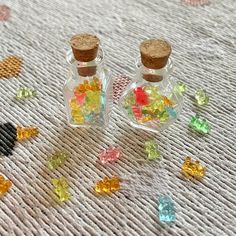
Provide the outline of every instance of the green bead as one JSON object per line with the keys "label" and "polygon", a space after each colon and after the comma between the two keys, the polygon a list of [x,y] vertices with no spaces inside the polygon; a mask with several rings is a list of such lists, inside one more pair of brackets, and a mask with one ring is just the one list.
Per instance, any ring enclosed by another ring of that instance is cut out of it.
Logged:
{"label": "green bead", "polygon": [[201,134],[207,134],[209,133],[211,128],[210,127],[207,121],[207,120],[200,118],[200,117],[197,113],[194,117],[193,115],[190,121],[189,126],[192,130]]}
{"label": "green bead", "polygon": [[174,88],[174,92],[180,95],[183,95],[186,91],[186,86],[183,82],[179,81],[178,81],[175,86]]}
{"label": "green bead", "polygon": [[91,90],[87,91],[86,101],[85,103],[84,110],[89,114],[91,112],[99,113],[101,104],[101,92],[99,91],[94,91]]}
{"label": "green bead", "polygon": [[160,99],[161,97],[160,92],[159,94],[159,90],[157,86],[146,86],[144,90],[145,90],[145,91],[148,95],[149,100],[153,101],[154,100]]}
{"label": "green bead", "polygon": [[52,179],[52,183],[54,187],[54,190],[53,190],[57,197],[60,202],[63,202],[69,199],[70,198],[70,194],[68,190],[69,188],[69,186],[66,178],[62,177],[58,179]]}
{"label": "green bead", "polygon": [[160,115],[159,118],[161,123],[162,121],[163,123],[168,121],[169,119],[169,115],[167,111],[163,111]]}
{"label": "green bead", "polygon": [[160,153],[158,149],[158,147],[154,140],[148,140],[150,141],[146,141],[145,144],[145,150],[148,155],[148,160],[154,160],[160,157]]}
{"label": "green bead", "polygon": [[125,97],[124,100],[123,105],[124,103],[124,107],[129,107],[135,104],[135,98],[133,92],[129,92]]}
{"label": "green bead", "polygon": [[26,88],[19,88],[16,93],[16,98],[20,100],[30,98],[35,97],[37,93],[36,90],[30,88],[24,87]]}
{"label": "green bead", "polygon": [[55,169],[61,165],[63,165],[68,158],[70,156],[65,152],[56,152],[56,153],[49,157],[48,162],[48,167],[50,170],[54,170]]}
{"label": "green bead", "polygon": [[206,105],[209,103],[209,96],[207,94],[206,90],[199,88],[201,89],[196,90],[195,95],[195,99],[197,103],[199,106]]}

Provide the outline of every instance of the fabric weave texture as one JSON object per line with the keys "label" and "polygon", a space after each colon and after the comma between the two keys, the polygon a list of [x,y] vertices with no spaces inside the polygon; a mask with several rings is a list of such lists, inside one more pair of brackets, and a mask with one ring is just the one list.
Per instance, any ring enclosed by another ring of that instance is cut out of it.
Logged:
{"label": "fabric weave texture", "polygon": [[[12,55],[20,56],[24,62],[19,78],[0,79],[0,123],[11,122],[17,126],[37,126],[41,132],[37,138],[16,144],[13,155],[8,157],[0,156],[0,172],[13,182],[13,187],[0,201],[0,236],[47,235],[57,236],[61,235],[148,236],[156,235],[163,236],[236,236],[236,175],[235,122],[236,114],[235,43],[236,27],[235,0],[213,0],[206,6],[193,6],[184,4],[182,0],[128,0],[79,0],[55,1],[41,0],[0,0],[0,4],[5,4],[11,8],[11,16],[8,21],[0,22],[0,60]],[[172,45],[172,57],[175,67],[173,77],[184,82],[188,85],[183,111],[177,122],[168,129],[158,135],[132,128],[119,110],[117,103],[114,104],[110,125],[105,129],[75,129],[67,125],[62,90],[67,73],[65,55],[69,47],[69,39],[78,32],[93,32],[101,39],[106,55],[106,66],[112,70],[113,78],[123,74],[132,79],[135,69],[135,60],[139,53],[138,48],[140,42],[146,38],[159,37],[167,39]],[[186,155],[201,161],[207,168],[206,176],[202,181],[186,180],[180,173],[180,169]],[[158,219],[157,202],[159,194],[169,194],[175,202],[177,220],[170,225],[160,223]],[[96,196],[92,188],[96,182],[104,176],[119,175],[122,179],[122,190],[106,197]],[[53,200],[51,178],[63,176],[68,177],[72,199],[63,204],[58,204]],[[189,117],[197,112],[208,120],[212,128],[211,134],[201,137],[188,130]],[[123,156],[115,164],[101,165],[98,161],[98,152],[111,145],[122,148]],[[63,149],[67,150],[71,157],[63,166],[52,172],[47,167],[48,156]],[[163,156],[162,160],[154,162],[145,161],[144,141],[155,139]],[[210,97],[210,105],[200,108],[195,105],[193,98],[195,90],[200,87],[206,89]],[[20,87],[31,87],[37,90],[37,97],[26,101],[19,101],[15,99],[16,90]]]}

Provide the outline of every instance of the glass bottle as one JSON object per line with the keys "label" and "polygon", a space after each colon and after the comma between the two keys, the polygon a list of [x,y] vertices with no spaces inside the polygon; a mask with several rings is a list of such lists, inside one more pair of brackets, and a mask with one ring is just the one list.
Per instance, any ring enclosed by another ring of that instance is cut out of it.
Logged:
{"label": "glass bottle", "polygon": [[99,45],[100,41],[96,36],[88,34],[79,34],[71,38],[70,43],[72,49],[67,54],[67,61],[69,64],[69,68],[68,79],[65,83],[64,88],[64,97],[68,121],[71,126],[76,127],[85,127],[98,126],[103,127],[108,124],[112,103],[112,83],[109,71],[104,67],[104,54],[102,49]]}
{"label": "glass bottle", "polygon": [[119,101],[119,105],[123,113],[129,121],[132,126],[149,131],[158,132],[166,128],[176,120],[181,111],[183,102],[183,97],[176,89],[176,84],[174,79],[170,75],[173,69],[172,62],[169,58],[171,51],[171,47],[169,43],[164,40],[158,39],[150,39],[142,42],[140,46],[141,59],[137,63],[137,69],[136,74],[132,82],[127,87],[121,96]]}

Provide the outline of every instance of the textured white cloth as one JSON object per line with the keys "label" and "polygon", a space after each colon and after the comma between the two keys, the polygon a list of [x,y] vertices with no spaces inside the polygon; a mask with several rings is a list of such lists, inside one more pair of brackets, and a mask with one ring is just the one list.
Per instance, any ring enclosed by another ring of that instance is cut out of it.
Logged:
{"label": "textured white cloth", "polygon": [[[179,0],[88,0],[49,1],[45,0],[0,0],[0,4],[5,4],[12,8],[10,21],[0,23],[0,55],[1,59],[11,55],[17,55],[23,57],[23,70],[19,78],[15,78],[0,80],[0,122],[11,122],[17,125],[34,125],[39,127],[41,133],[36,139],[16,144],[13,156],[0,158],[0,172],[13,181],[13,187],[0,201],[0,236],[43,235],[107,235],[148,236],[155,235],[232,236],[236,235],[236,177],[235,123],[236,97],[235,58],[235,0],[211,1],[210,5],[202,7],[186,6]],[[131,128],[115,104],[110,125],[106,130],[93,129],[85,130],[72,128],[67,125],[63,101],[62,87],[66,77],[67,69],[65,54],[69,48],[68,41],[72,35],[79,32],[92,32],[97,34],[102,41],[106,56],[107,65],[112,71],[114,76],[121,74],[132,76],[134,69],[134,61],[138,53],[138,45],[144,39],[150,37],[165,37],[173,46],[172,56],[176,69],[173,75],[186,83],[188,87],[183,112],[177,122],[161,134],[156,135]],[[177,216],[176,222],[170,225],[160,223],[157,216],[157,200],[159,193],[170,193],[176,204]],[[94,183],[104,177],[116,174],[123,178],[123,190],[108,197],[96,197],[92,189]],[[207,168],[206,177],[201,181],[188,181],[180,176],[180,168],[186,155],[200,160]],[[52,196],[51,178],[63,176],[68,177],[72,196],[71,200],[61,205],[56,204]],[[208,119],[212,127],[211,135],[200,137],[190,132],[187,127],[190,118],[196,111]],[[123,149],[123,157],[115,164],[103,166],[97,162],[99,150],[112,144],[119,146]],[[61,149],[69,150],[71,157],[64,166],[53,172],[49,171],[46,165],[48,154]],[[161,162],[143,162],[146,156],[143,147],[144,141],[155,137],[163,157]],[[14,100],[16,89],[21,86],[34,87],[38,92],[37,98],[23,102]],[[210,96],[210,104],[203,108],[197,108],[194,104],[192,96],[198,87],[206,88]]]}

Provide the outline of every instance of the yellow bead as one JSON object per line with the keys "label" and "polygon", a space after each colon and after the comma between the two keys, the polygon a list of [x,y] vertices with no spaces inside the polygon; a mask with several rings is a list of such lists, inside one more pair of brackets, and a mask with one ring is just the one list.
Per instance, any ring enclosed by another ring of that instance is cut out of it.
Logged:
{"label": "yellow bead", "polygon": [[191,157],[186,157],[185,161],[182,166],[182,170],[183,174],[185,174],[189,179],[189,177],[202,178],[205,174],[206,168],[201,165],[199,161],[192,161]]}
{"label": "yellow bead", "polygon": [[112,178],[104,177],[104,179],[100,181],[97,182],[94,189],[96,190],[94,191],[101,194],[104,193],[102,194],[111,193],[117,191],[120,189],[120,179],[118,177],[114,176]]}
{"label": "yellow bead", "polygon": [[17,127],[17,140],[19,141],[31,138],[32,137],[37,136],[39,132],[37,127]]}
{"label": "yellow bead", "polygon": [[79,108],[77,101],[75,97],[73,97],[70,101],[70,106],[71,110],[75,110]]}
{"label": "yellow bead", "polygon": [[84,122],[85,121],[83,116],[73,116],[73,119],[76,124],[83,124]]}
{"label": "yellow bead", "polygon": [[54,189],[53,190],[56,195],[58,200],[61,202],[63,202],[69,199],[70,198],[69,187],[68,183],[66,178],[62,177],[58,179],[52,179],[52,183],[54,187]]}

